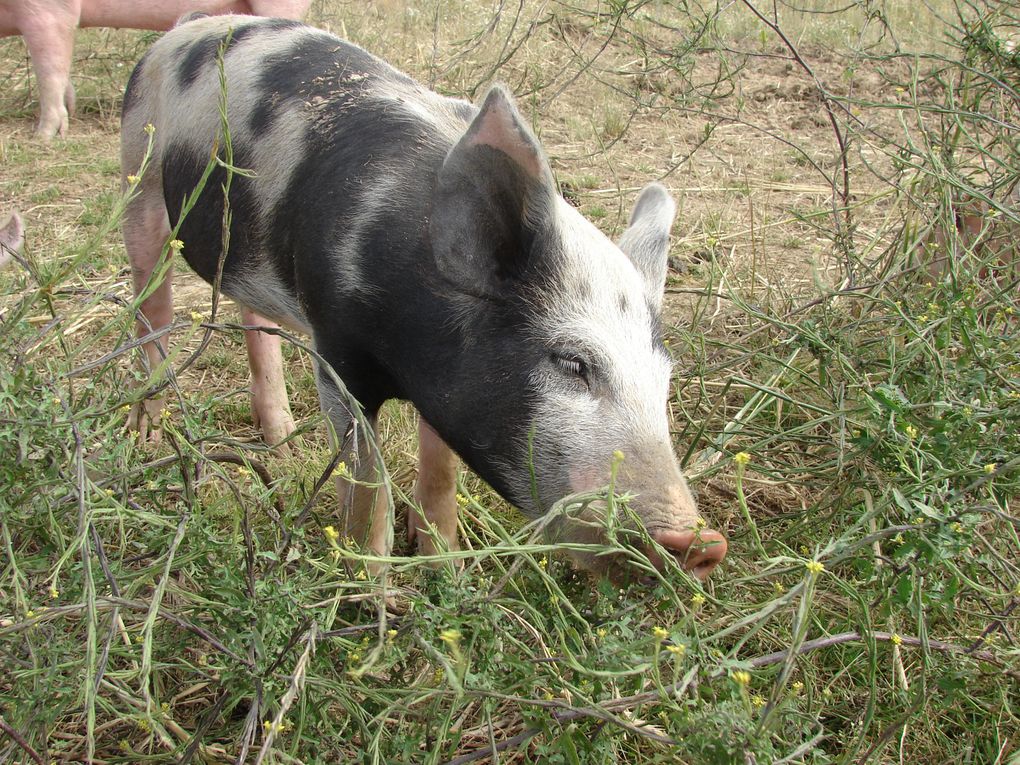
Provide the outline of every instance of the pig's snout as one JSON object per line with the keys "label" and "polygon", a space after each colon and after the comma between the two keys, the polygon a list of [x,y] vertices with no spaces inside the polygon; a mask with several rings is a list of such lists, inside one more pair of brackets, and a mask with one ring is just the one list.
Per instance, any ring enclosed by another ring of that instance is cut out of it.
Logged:
{"label": "pig's snout", "polygon": [[[678,531],[659,531],[651,537],[669,554],[673,555],[679,565],[698,579],[704,580],[725,557],[727,550],[727,541],[718,531],[707,529]],[[648,553],[650,561],[661,571],[664,562],[657,550],[651,549]]]}

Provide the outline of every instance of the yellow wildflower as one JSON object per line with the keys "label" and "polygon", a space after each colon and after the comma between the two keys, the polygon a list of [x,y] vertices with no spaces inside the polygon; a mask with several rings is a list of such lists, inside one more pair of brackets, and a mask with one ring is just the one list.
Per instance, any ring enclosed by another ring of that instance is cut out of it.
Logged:
{"label": "yellow wildflower", "polygon": [[662,641],[669,637],[669,631],[664,628],[660,626],[654,626],[652,630],[653,637],[658,641]]}
{"label": "yellow wildflower", "polygon": [[462,636],[460,631],[456,629],[445,629],[440,634],[440,639],[449,646],[456,646],[459,642]]}
{"label": "yellow wildflower", "polygon": [[743,466],[749,463],[751,458],[749,453],[745,451],[741,451],[734,455],[733,460],[738,466]]}
{"label": "yellow wildflower", "polygon": [[751,676],[749,672],[745,670],[737,670],[732,673],[732,677],[734,681],[743,686],[749,685],[751,681]]}
{"label": "yellow wildflower", "polygon": [[811,573],[817,575],[821,573],[825,570],[824,564],[820,561],[815,560],[811,560],[804,563],[806,569]]}

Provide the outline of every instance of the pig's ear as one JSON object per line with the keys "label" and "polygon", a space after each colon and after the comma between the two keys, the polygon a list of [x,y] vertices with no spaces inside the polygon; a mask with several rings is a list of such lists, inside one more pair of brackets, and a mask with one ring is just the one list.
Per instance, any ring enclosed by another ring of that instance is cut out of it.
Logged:
{"label": "pig's ear", "polygon": [[8,220],[0,229],[0,265],[3,265],[13,254],[19,250],[23,242],[24,230],[22,222],[17,212],[13,212]]}
{"label": "pig's ear", "polygon": [[489,92],[479,112],[462,137],[449,153],[440,171],[430,222],[430,233],[434,255],[440,273],[456,290],[482,298],[499,300],[507,295],[531,264],[535,237],[552,224],[555,193],[551,171],[539,144],[502,88],[494,87]]}
{"label": "pig's ear", "polygon": [[676,212],[676,204],[663,186],[652,182],[642,190],[633,210],[629,226],[619,240],[619,246],[632,261],[643,278],[645,295],[650,305],[657,310],[661,308],[666,276],[670,232]]}

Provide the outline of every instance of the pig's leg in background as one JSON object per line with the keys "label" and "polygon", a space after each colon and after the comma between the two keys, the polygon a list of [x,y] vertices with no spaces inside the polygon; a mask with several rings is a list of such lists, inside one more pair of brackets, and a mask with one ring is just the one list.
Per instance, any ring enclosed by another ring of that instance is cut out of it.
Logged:
{"label": "pig's leg in background", "polygon": [[[170,234],[168,218],[161,196],[146,193],[144,189],[127,207],[122,223],[126,248],[130,262],[135,296],[143,294],[159,264],[163,248]],[[136,320],[136,333],[139,338],[169,325],[173,319],[171,267],[164,278],[139,307],[146,321]],[[129,414],[128,427],[138,432],[141,440],[159,441],[161,434],[158,424],[163,407],[163,397],[157,397],[136,403]],[[149,374],[164,362],[168,349],[168,335],[164,334],[156,340],[143,345]],[[142,184],[150,185],[157,182],[147,177]]]}
{"label": "pig's leg in background", "polygon": [[[283,451],[290,451],[282,442],[294,432],[295,426],[291,412],[284,378],[281,337],[256,330],[245,330],[245,338],[251,374],[251,397],[252,415],[255,426],[260,428],[266,443],[272,446],[280,444]],[[278,328],[277,324],[264,318],[246,306],[242,306],[242,324]]]}
{"label": "pig's leg in background", "polygon": [[441,551],[429,530],[431,525],[442,539],[446,550],[455,551],[460,549],[457,533],[457,516],[456,483],[457,457],[424,418],[419,419],[419,457],[418,476],[415,488],[415,497],[421,508],[421,515],[413,507],[408,509],[407,530],[409,543],[417,540],[419,554],[431,555]]}
{"label": "pig's leg in background", "polygon": [[249,0],[248,4],[253,15],[283,18],[298,20],[302,19],[308,10],[309,0]]}
{"label": "pig's leg in background", "polygon": [[63,137],[67,132],[70,114],[74,111],[75,98],[70,76],[75,31],[78,23],[77,3],[58,2],[54,3],[33,4],[31,12],[21,13],[21,29],[32,60],[40,95],[40,118],[35,135],[47,140],[58,134]]}
{"label": "pig's leg in background", "polygon": [[[379,443],[377,424],[378,415],[377,411],[365,412],[364,420],[372,430],[371,435],[365,434],[354,416],[348,403],[329,377],[317,364],[316,377],[322,410],[329,418],[338,441],[342,442],[341,459],[347,467],[347,473],[352,480],[338,474],[336,478],[337,492],[344,518],[343,534],[354,539],[363,553],[388,556],[391,550],[392,532],[392,520],[389,516],[388,493],[383,485],[378,456],[373,445]],[[370,564],[366,567],[373,576],[380,573],[383,566]]]}

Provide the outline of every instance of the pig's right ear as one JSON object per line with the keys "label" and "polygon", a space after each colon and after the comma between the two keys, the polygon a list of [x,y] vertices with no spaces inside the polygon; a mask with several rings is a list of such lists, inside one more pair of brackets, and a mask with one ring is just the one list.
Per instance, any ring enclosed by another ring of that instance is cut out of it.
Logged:
{"label": "pig's right ear", "polygon": [[539,145],[503,88],[494,87],[489,92],[479,112],[462,137],[449,153],[440,171],[430,222],[430,235],[437,267],[442,277],[460,292],[491,300],[500,300],[508,294],[530,265],[535,237],[553,221],[555,190],[551,171]]}
{"label": "pig's right ear", "polygon": [[6,263],[9,258],[16,252],[19,251],[23,243],[24,229],[21,219],[17,212],[13,212],[8,220],[0,229],[0,266]]}

